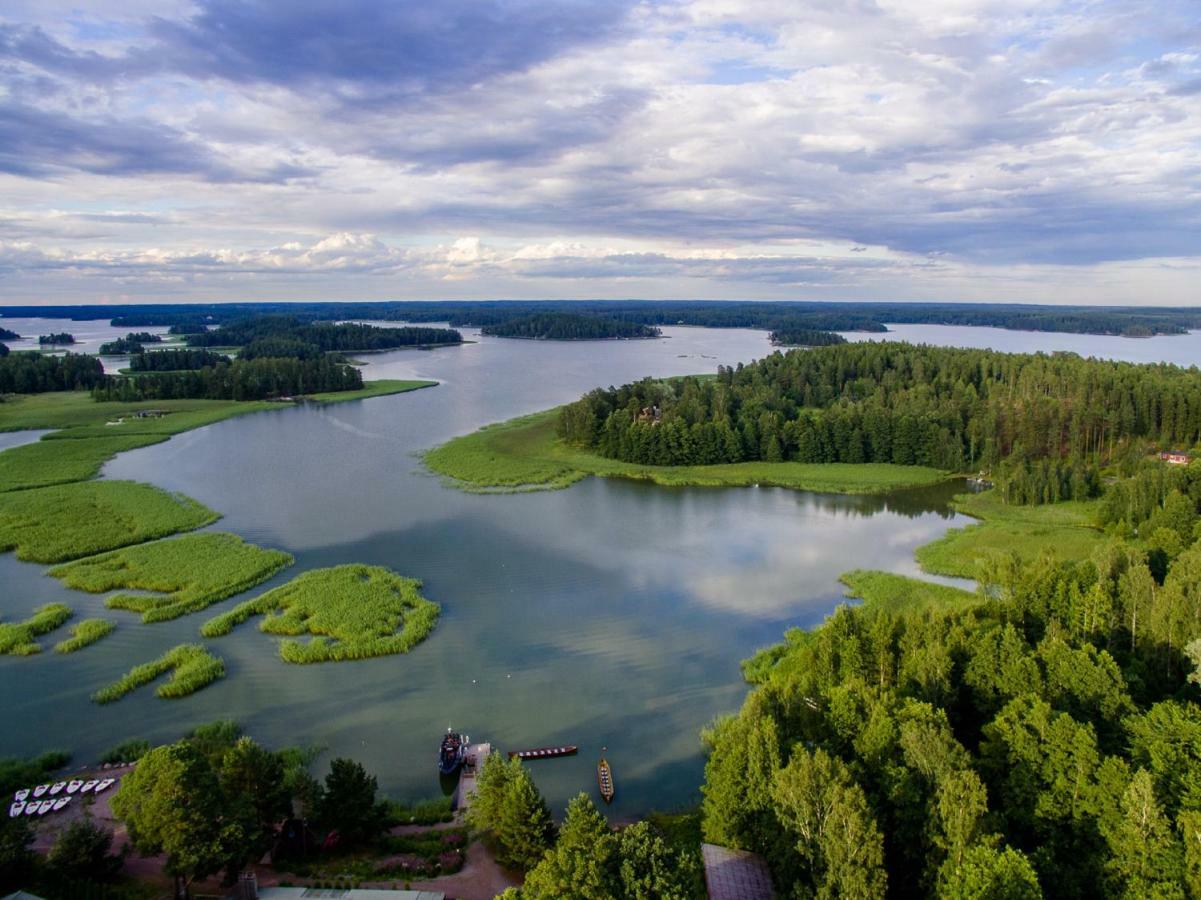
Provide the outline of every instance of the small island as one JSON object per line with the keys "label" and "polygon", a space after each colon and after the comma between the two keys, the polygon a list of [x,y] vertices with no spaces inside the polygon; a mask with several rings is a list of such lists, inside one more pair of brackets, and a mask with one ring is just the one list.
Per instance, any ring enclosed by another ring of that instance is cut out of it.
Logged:
{"label": "small island", "polygon": [[20,340],[21,336],[15,332],[12,331],[5,328],[0,327],[0,341]]}
{"label": "small island", "polygon": [[600,316],[558,312],[547,312],[505,319],[493,324],[484,325],[480,331],[485,336],[539,340],[580,341],[589,340],[646,339],[660,337],[662,332],[657,327]]}
{"label": "small island", "polygon": [[39,344],[44,346],[49,345],[53,346],[64,345],[74,345],[76,341],[73,335],[65,332],[39,336]]}
{"label": "small island", "polygon": [[121,355],[141,353],[144,349],[145,344],[162,342],[160,336],[147,332],[128,333],[124,338],[102,344],[99,349],[99,355]]}
{"label": "small island", "polygon": [[835,332],[803,327],[790,324],[785,324],[770,332],[769,339],[773,345],[782,346],[801,346],[808,347],[827,346],[846,343],[846,338]]}

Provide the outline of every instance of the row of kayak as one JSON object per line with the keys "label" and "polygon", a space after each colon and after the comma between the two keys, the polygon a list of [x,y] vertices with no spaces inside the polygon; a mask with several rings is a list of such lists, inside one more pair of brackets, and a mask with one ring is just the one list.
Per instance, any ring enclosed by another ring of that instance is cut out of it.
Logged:
{"label": "row of kayak", "polygon": [[[28,801],[35,806],[40,806],[44,797],[55,798],[64,793],[68,796],[77,794],[81,795],[91,793],[98,794],[112,786],[116,780],[112,778],[103,779],[63,781],[52,784],[48,783],[16,791],[14,795],[14,805]],[[10,815],[14,816],[18,813],[12,813],[10,808]]]}
{"label": "row of kayak", "polygon": [[47,813],[60,811],[70,804],[73,798],[69,795],[64,795],[56,798],[39,801],[35,800],[26,801],[17,801],[11,804],[9,812],[10,818],[14,818],[24,815],[29,816],[40,815],[46,815]]}

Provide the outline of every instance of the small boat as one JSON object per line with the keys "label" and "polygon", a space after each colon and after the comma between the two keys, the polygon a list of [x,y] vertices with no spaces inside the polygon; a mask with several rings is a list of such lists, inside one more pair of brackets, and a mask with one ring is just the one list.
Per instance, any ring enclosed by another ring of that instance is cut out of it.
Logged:
{"label": "small boat", "polygon": [[602,755],[597,765],[597,775],[599,791],[606,803],[611,803],[615,792],[612,771],[607,759]]}
{"label": "small boat", "polygon": [[17,801],[10,805],[9,814],[10,818],[15,818],[21,815],[25,808],[26,804],[22,801]]}
{"label": "small boat", "polygon": [[40,799],[49,789],[50,785],[48,784],[37,785],[33,790],[33,796]]}
{"label": "small boat", "polygon": [[51,786],[49,790],[49,794],[53,796],[59,794],[66,786],[66,782],[58,782]]}
{"label": "small boat", "polygon": [[115,782],[115,779],[107,778],[100,781],[93,790],[93,793],[98,794],[112,786]]}
{"label": "small boat", "polygon": [[438,763],[439,772],[444,775],[450,775],[456,772],[462,765],[466,753],[467,737],[454,732],[449,727],[440,747]]}
{"label": "small boat", "polygon": [[550,758],[571,755],[577,753],[578,745],[564,745],[556,747],[546,747],[508,752],[509,758],[528,759],[537,759]]}
{"label": "small boat", "polygon": [[71,780],[68,784],[66,789],[69,794],[73,794],[80,790],[84,783],[80,780]]}
{"label": "small boat", "polygon": [[36,815],[41,803],[32,800],[26,804],[24,811],[24,815],[29,816]]}
{"label": "small boat", "polygon": [[55,801],[52,808],[55,813],[61,810],[71,803],[72,797],[68,795],[57,798]]}
{"label": "small boat", "polygon": [[37,808],[37,814],[40,816],[50,812],[56,801],[51,799],[40,801]]}
{"label": "small boat", "polygon": [[87,793],[91,791],[98,784],[98,780],[90,780],[85,782],[80,790],[80,793]]}
{"label": "small boat", "polygon": [[14,801],[25,801],[29,797],[30,793],[30,789],[22,789],[15,792],[14,797]]}

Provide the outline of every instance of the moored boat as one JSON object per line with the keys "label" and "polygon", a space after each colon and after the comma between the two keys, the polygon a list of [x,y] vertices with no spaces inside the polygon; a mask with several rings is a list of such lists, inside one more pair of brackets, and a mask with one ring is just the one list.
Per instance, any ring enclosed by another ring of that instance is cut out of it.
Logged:
{"label": "moored boat", "polygon": [[38,805],[37,810],[37,815],[44,815],[49,812],[50,812],[54,805],[55,800],[51,799],[42,800]]}
{"label": "moored boat", "polygon": [[21,815],[24,810],[26,805],[24,801],[17,801],[10,805],[9,814],[10,818],[15,818]]}
{"label": "moored boat", "polygon": [[23,815],[30,816],[37,814],[40,804],[39,802],[32,800],[25,805]]}
{"label": "moored boat", "polygon": [[29,797],[30,793],[30,789],[22,789],[16,791],[14,795],[14,801],[25,801]]}
{"label": "moored boat", "polygon": [[571,755],[578,752],[578,745],[564,745],[556,747],[547,747],[513,751],[508,752],[509,758],[516,758],[527,760],[550,758]]}
{"label": "moored boat", "polygon": [[115,779],[107,778],[100,781],[92,792],[98,794],[107,789],[113,784],[115,783]]}
{"label": "moored boat", "polygon": [[80,790],[80,793],[87,793],[93,790],[98,783],[98,780],[90,780],[85,782]]}
{"label": "moored boat", "polygon": [[59,794],[66,786],[66,782],[58,782],[51,786],[49,790],[49,794],[53,796]]}
{"label": "moored boat", "polygon": [[53,811],[56,812],[61,810],[71,803],[72,797],[68,795],[64,795],[55,800],[53,806]]}
{"label": "moored boat", "polygon": [[602,755],[597,765],[597,775],[599,791],[606,803],[610,803],[615,793],[612,770],[606,758]]}
{"label": "moored boat", "polygon": [[462,766],[466,753],[467,737],[454,732],[449,727],[442,741],[439,753],[438,766],[440,773],[444,775],[454,774]]}
{"label": "moored boat", "polygon": [[48,784],[37,785],[33,790],[33,796],[40,799],[49,789],[50,785]]}
{"label": "moored boat", "polygon": [[66,789],[69,794],[73,794],[80,790],[83,785],[83,781],[79,780],[71,780],[68,784]]}

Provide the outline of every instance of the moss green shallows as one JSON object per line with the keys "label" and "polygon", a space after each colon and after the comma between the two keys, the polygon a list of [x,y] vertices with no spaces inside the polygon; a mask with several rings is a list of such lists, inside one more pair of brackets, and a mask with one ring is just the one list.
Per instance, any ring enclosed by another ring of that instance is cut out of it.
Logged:
{"label": "moss green shallows", "polygon": [[92,695],[92,701],[102,704],[113,702],[171,670],[171,677],[155,690],[158,697],[170,699],[180,698],[192,694],[225,675],[224,661],[208,652],[201,644],[180,644],[168,651],[158,658],[134,668],[116,682],[103,688]]}
{"label": "moss green shallows", "polygon": [[65,623],[74,613],[69,607],[60,603],[51,603],[38,608],[29,619],[20,622],[0,623],[0,654],[19,655],[33,655],[41,652],[41,647],[34,638],[56,629]]}
{"label": "moss green shallows", "polygon": [[451,480],[452,485],[472,492],[510,492],[563,488],[590,475],[648,480],[667,486],[743,486],[755,484],[821,492],[857,494],[882,493],[903,488],[929,485],[945,480],[948,474],[932,468],[886,464],[759,462],[689,466],[651,466],[610,459],[564,444],[555,435],[558,408],[489,426],[425,452],[423,459],[429,468]]}
{"label": "moss green shallows", "polygon": [[262,549],[230,533],[207,532],[125,548],[56,567],[49,572],[71,588],[96,593],[122,589],[152,591],[155,595],[118,594],[107,601],[106,606],[142,613],[143,622],[159,622],[194,612],[259,584],[292,562],[293,556],[282,551]]}
{"label": "moss green shallows", "polygon": [[897,574],[870,570],[854,570],[840,575],[840,579],[847,588],[847,596],[863,599],[865,607],[874,611],[883,611],[894,614],[904,611],[931,609],[952,609],[981,602],[981,598],[974,593],[955,587],[926,581]]}
{"label": "moss green shallows", "polygon": [[289,636],[313,635],[308,643],[291,640],[281,642],[280,655],[286,662],[301,663],[351,660],[407,652],[427,636],[439,618],[440,606],[419,595],[420,581],[398,575],[382,567],[352,564],[306,572],[295,579],[206,622],[201,631],[207,637],[221,636],[256,614],[266,616],[259,628],[266,633]]}
{"label": "moss green shallows", "polygon": [[72,626],[71,638],[58,642],[54,648],[55,652],[63,654],[75,652],[105,637],[115,629],[117,623],[104,619],[93,618],[80,621]]}
{"label": "moss green shallows", "polygon": [[215,521],[218,515],[193,499],[145,484],[119,481],[92,481],[0,493],[0,551],[16,550],[18,559],[42,563],[58,563],[91,555],[197,528]]}

